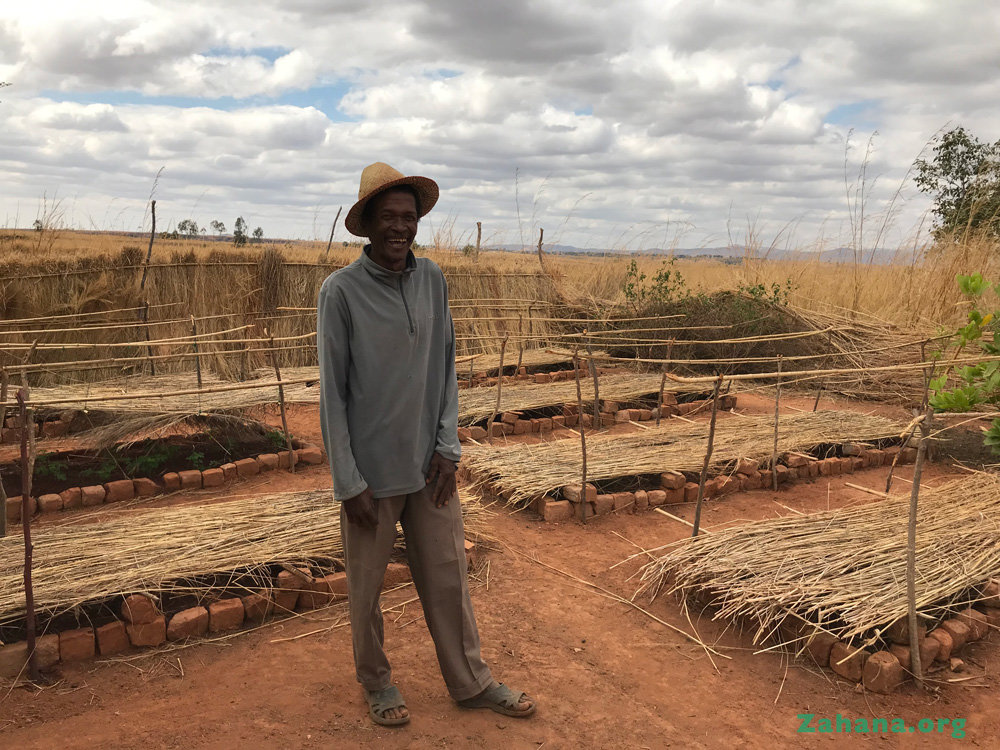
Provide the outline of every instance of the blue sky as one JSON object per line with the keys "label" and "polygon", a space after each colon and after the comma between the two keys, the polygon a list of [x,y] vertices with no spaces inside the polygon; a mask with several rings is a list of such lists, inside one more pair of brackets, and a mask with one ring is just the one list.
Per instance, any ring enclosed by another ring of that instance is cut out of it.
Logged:
{"label": "blue sky", "polygon": [[231,96],[202,96],[150,95],[134,90],[108,90],[74,91],[44,90],[38,95],[54,102],[67,102],[79,104],[106,104],[116,107],[132,105],[138,106],[187,108],[204,107],[226,111],[256,107],[283,105],[298,107],[312,107],[322,112],[334,123],[353,120],[339,109],[341,98],[352,88],[349,81],[338,81],[334,83],[314,86],[307,89],[287,91],[276,95],[252,95],[238,99]]}
{"label": "blue sky", "polygon": [[226,0],[203,2],[124,0],[104,10],[57,0],[19,4],[0,21],[0,79],[13,83],[0,94],[0,156],[5,174],[0,200],[5,225],[28,225],[58,195],[61,223],[88,228],[143,229],[154,178],[159,215],[168,226],[188,217],[203,225],[242,214],[272,237],[324,238],[336,209],[354,202],[361,168],[375,160],[437,179],[443,191],[437,209],[422,223],[419,241],[464,244],[483,221],[485,242],[515,243],[544,227],[553,243],[633,251],[672,244],[690,248],[793,235],[793,245],[843,244],[852,238],[845,190],[864,166],[871,177],[868,215],[895,208],[890,241],[909,241],[927,212],[928,201],[907,179],[907,169],[940,129],[961,124],[985,141],[1000,138],[1000,10],[978,3],[833,1],[822,4],[791,0],[694,2],[515,0],[499,5],[453,0],[391,0],[378,4],[292,0],[286,3]]}

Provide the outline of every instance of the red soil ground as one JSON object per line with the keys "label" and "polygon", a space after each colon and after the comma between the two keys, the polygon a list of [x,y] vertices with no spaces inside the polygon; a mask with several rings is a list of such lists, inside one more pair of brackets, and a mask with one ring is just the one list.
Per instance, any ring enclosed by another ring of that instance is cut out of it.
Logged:
{"label": "red soil ground", "polygon": [[[540,704],[537,716],[524,721],[456,707],[447,697],[417,602],[408,602],[387,613],[386,639],[395,674],[413,716],[410,725],[399,730],[373,726],[353,674],[349,634],[342,605],[270,625],[220,642],[204,642],[179,650],[137,656],[126,662],[97,662],[59,668],[54,686],[38,691],[21,688],[0,691],[0,746],[14,748],[260,748],[439,747],[524,748],[798,747],[804,744],[796,715],[903,718],[911,726],[923,718],[966,719],[966,743],[992,747],[1000,733],[1000,706],[996,698],[997,635],[966,648],[964,673],[936,673],[937,680],[973,678],[941,685],[932,693],[910,685],[890,696],[867,693],[836,677],[774,653],[754,654],[746,638],[705,616],[693,623],[699,635],[727,656],[711,663],[702,648],[627,605],[604,596],[587,583],[630,599],[642,558],[611,568],[641,547],[649,549],[688,535],[690,529],[657,513],[603,517],[588,523],[544,524],[529,514],[499,510],[490,527],[499,542],[476,577],[473,593],[485,655],[498,678],[531,694]],[[845,486],[845,482],[880,488],[887,468],[801,483],[779,493],[758,490],[707,503],[704,526],[788,514],[786,507],[806,511],[878,499]],[[324,467],[312,467],[293,475],[275,473],[216,492],[179,493],[147,505],[219,501],[236,495],[330,486]],[[942,734],[883,735],[878,747],[934,747],[954,741],[947,730]],[[658,617],[685,631],[692,629],[673,600],[637,601]],[[319,440],[315,408],[299,408],[293,413],[292,430],[301,437]],[[958,472],[944,460],[928,468],[926,484],[931,486]],[[767,399],[741,396],[740,411],[767,411]],[[838,742],[874,745],[875,736],[830,734]],[[415,596],[409,586],[385,598],[400,603]],[[902,411],[884,406],[853,406],[904,418]],[[788,407],[811,408],[811,397],[787,398]],[[694,507],[680,504],[670,510],[690,521]],[[903,493],[910,485],[900,480],[894,490]],[[899,476],[911,477],[913,467],[904,467]]]}

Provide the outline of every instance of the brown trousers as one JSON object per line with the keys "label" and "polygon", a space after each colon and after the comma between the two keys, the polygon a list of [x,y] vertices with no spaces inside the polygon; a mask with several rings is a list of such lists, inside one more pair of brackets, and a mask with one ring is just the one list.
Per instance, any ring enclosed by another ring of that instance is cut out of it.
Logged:
{"label": "brown trousers", "polygon": [[407,558],[413,579],[435,647],[441,671],[450,694],[456,701],[475,696],[492,684],[491,672],[481,658],[479,637],[468,588],[463,525],[460,504],[457,497],[441,508],[434,507],[430,487],[415,493],[376,500],[379,523],[375,529],[368,529],[349,523],[342,506],[340,517],[349,594],[349,606],[357,680],[369,691],[381,690],[391,684],[391,669],[383,648],[384,636],[380,594],[385,571],[396,539],[396,522],[400,522],[405,536]]}

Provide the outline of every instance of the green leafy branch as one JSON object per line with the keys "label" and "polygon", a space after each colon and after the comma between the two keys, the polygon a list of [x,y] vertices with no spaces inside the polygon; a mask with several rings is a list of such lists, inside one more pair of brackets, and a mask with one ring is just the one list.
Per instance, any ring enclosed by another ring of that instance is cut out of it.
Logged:
{"label": "green leafy branch", "polygon": [[[967,315],[966,323],[953,332],[942,349],[931,354],[934,361],[943,361],[949,353],[948,362],[941,374],[933,375],[929,382],[929,403],[936,411],[960,413],[969,412],[984,405],[1000,406],[1000,360],[987,358],[1000,357],[1000,332],[994,324],[999,313],[995,310],[984,312],[986,292],[991,290],[1000,298],[1000,284],[991,284],[978,273],[966,276],[960,274],[956,279],[962,293],[972,305]],[[1000,453],[1000,419],[995,419],[984,435],[984,441],[995,453]],[[981,356],[988,361],[958,367],[960,354],[974,349],[973,357]]]}

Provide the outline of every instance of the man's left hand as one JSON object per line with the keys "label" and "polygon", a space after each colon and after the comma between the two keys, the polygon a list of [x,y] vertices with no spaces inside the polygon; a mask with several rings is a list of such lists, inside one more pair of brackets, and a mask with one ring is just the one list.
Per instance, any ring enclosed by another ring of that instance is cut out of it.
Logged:
{"label": "man's left hand", "polygon": [[457,484],[455,475],[457,466],[455,462],[442,456],[435,452],[431,459],[426,480],[427,484],[435,483],[432,499],[437,508],[448,505],[449,500],[457,494]]}

